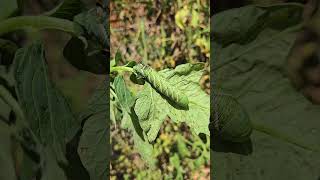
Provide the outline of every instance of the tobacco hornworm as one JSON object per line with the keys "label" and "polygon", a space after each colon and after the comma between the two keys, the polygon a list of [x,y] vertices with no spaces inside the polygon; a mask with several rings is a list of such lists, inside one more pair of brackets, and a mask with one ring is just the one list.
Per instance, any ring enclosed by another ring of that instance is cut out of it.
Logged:
{"label": "tobacco hornworm", "polygon": [[133,69],[136,75],[137,75],[141,77],[147,81],[155,89],[160,93],[181,107],[186,108],[188,108],[189,101],[186,95],[180,91],[176,89],[162,76],[157,72],[150,67],[145,65],[139,64],[135,66],[134,65]]}
{"label": "tobacco hornworm", "polygon": [[213,92],[212,100],[213,110],[213,125],[214,133],[222,138],[222,139],[233,142],[243,142],[248,140],[252,132],[253,128],[249,119],[249,116],[243,107],[238,103],[236,99],[229,95]]}

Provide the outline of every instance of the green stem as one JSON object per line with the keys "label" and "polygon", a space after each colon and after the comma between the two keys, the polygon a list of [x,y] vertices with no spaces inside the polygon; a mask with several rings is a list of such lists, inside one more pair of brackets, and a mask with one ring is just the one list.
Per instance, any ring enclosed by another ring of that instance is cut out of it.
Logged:
{"label": "green stem", "polygon": [[[25,129],[30,133],[30,138],[28,142],[30,142],[30,140],[36,143],[37,147],[37,151],[40,155],[41,159],[41,162],[40,163],[42,168],[44,161],[42,158],[44,156],[43,154],[43,150],[39,140],[37,137],[30,128],[28,124],[24,121],[26,120],[24,114],[24,113],[20,106],[16,100],[11,94],[4,86],[0,85],[0,98],[11,107],[15,114],[16,114],[17,118],[15,131],[18,131],[15,133],[19,136],[16,137],[22,142],[25,142],[24,137],[23,137],[19,135],[22,130]],[[31,149],[34,150],[36,149]]]}
{"label": "green stem", "polygon": [[1,85],[0,86],[0,98],[4,100],[4,102],[8,104],[12,109],[17,116],[18,118],[23,119],[24,119],[24,114],[22,110],[16,100],[14,99],[9,91]]}
{"label": "green stem", "polygon": [[305,144],[302,142],[300,142],[294,138],[291,137],[282,133],[271,128],[267,127],[264,125],[254,122],[252,122],[253,128],[258,131],[277,138],[289,143],[293,144],[302,148],[316,152],[320,152],[320,149],[316,147],[314,147],[310,145]]}
{"label": "green stem", "polygon": [[68,20],[53,17],[43,16],[19,16],[17,17],[13,17],[5,20],[0,23],[0,36],[6,33],[22,29],[31,28],[38,29],[36,30],[50,29],[59,30],[73,34],[76,34],[75,28],[73,22]]}
{"label": "green stem", "polygon": [[113,72],[120,72],[125,71],[134,72],[132,68],[123,66],[118,66],[114,67],[111,67],[110,70],[111,74]]}
{"label": "green stem", "polygon": [[118,101],[118,98],[114,91],[112,90],[110,90],[110,92]]}
{"label": "green stem", "polygon": [[50,16],[57,12],[58,9],[62,7],[60,6],[62,6],[64,2],[62,0],[62,2],[52,9],[48,11],[43,13],[42,15],[46,16]]}

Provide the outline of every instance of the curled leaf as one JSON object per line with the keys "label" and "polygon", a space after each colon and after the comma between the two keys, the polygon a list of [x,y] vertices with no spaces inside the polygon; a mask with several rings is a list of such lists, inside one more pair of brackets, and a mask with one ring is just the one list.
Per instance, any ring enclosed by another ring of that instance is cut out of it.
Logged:
{"label": "curled leaf", "polygon": [[81,13],[74,17],[74,21],[77,34],[78,35],[71,38],[65,47],[63,53],[65,58],[74,66],[79,69],[91,72],[97,74],[106,74],[108,71],[110,63],[109,64],[108,60],[110,56],[109,49],[109,41],[107,32],[106,28],[103,24],[103,20],[98,15],[95,9],[89,9],[91,10]]}

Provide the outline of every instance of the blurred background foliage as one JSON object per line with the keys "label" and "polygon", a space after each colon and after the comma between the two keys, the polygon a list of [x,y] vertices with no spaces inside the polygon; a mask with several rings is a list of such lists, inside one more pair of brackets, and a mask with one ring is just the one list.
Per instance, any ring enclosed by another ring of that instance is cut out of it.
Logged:
{"label": "blurred background foliage", "polygon": [[[45,46],[46,56],[47,61],[50,75],[55,84],[59,88],[69,101],[74,112],[77,113],[82,111],[86,106],[88,100],[91,96],[98,85],[105,79],[105,75],[96,75],[85,71],[81,71],[72,66],[63,56],[63,49],[66,44],[71,37],[68,34],[61,32],[49,30],[45,30],[37,34],[43,41]],[[22,12],[21,13],[25,15],[38,15],[53,9],[62,1],[60,0],[25,0],[23,4]],[[33,34],[28,34],[28,33],[23,36],[12,37],[16,43],[22,45],[27,44],[35,38]],[[81,0],[86,8],[91,8],[96,6],[96,2],[91,0]]]}
{"label": "blurred background foliage", "polygon": [[130,60],[136,60],[151,64],[155,68],[159,70],[166,67],[174,67],[179,64],[198,61],[204,62],[208,62],[210,57],[209,48],[209,30],[209,1],[205,0],[171,1],[165,0],[136,2],[136,1],[115,0],[111,2],[110,6],[111,12],[110,20],[111,28],[111,53],[115,53],[118,49],[123,56],[123,59]]}
{"label": "blurred background foliage", "polygon": [[[37,33],[36,35],[32,32],[21,32],[13,33],[12,39],[21,47],[32,42],[36,38],[41,39],[44,45],[46,60],[50,78],[54,84],[63,94],[70,104],[71,109],[75,115],[85,110],[89,99],[97,88],[105,78],[105,75],[98,75],[77,69],[66,60],[63,55],[63,49],[71,37],[71,36],[63,32],[51,30],[44,30]],[[59,5],[63,0],[23,0],[21,11],[21,15],[38,15],[50,11]],[[84,8],[92,8],[96,6],[96,2],[91,0],[79,0],[84,3]],[[83,178],[88,178],[88,175],[81,172],[82,168],[77,170],[78,175],[78,179]],[[78,157],[78,155],[74,152],[73,156]]]}
{"label": "blurred background foliage", "polygon": [[[147,64],[157,70],[168,68],[173,68],[180,64],[189,63],[202,62],[206,63],[206,70],[200,83],[206,92],[210,94],[209,74],[210,44],[210,7],[209,0],[188,0],[184,1],[154,0],[137,1],[123,0],[114,0],[110,2],[110,25],[111,57],[120,56],[121,64],[125,64],[131,60]],[[154,150],[153,154],[157,157],[157,170],[153,170],[146,165],[133,147],[133,140],[130,133],[121,128],[122,112],[114,114],[115,121],[111,126],[112,157],[111,162],[111,179],[209,179],[210,168],[209,147],[209,141],[203,140],[199,136],[192,134],[188,127],[184,124],[178,125],[167,119],[163,125],[154,146]],[[127,86],[136,95],[139,86],[131,84],[127,75]]]}

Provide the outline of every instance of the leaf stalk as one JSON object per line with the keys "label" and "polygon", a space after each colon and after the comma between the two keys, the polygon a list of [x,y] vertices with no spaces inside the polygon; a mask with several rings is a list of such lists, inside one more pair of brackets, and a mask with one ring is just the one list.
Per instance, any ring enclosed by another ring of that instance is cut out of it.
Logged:
{"label": "leaf stalk", "polygon": [[76,34],[76,32],[75,27],[73,22],[68,20],[53,17],[43,16],[17,16],[19,17],[15,17],[9,18],[3,21],[1,21],[0,26],[0,36],[4,34],[22,29],[26,29],[30,28],[38,30],[51,29],[63,31],[72,34]]}

